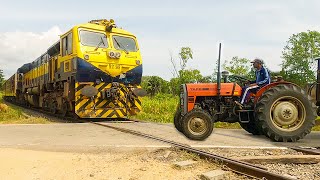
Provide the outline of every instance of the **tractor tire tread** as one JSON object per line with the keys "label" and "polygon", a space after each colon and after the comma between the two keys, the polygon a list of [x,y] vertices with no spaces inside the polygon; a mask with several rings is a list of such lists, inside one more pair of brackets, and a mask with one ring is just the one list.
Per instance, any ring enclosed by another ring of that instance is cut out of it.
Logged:
{"label": "tractor tire tread", "polygon": [[[191,111],[190,111],[183,116],[182,119],[182,131],[185,136],[192,140],[202,141],[204,140],[212,134],[213,128],[213,119],[211,115],[205,110],[201,109],[195,109]],[[193,117],[191,116],[196,116],[194,115],[202,116],[206,122],[207,124],[208,122],[206,132],[201,135],[195,135],[191,133],[193,132],[189,132],[188,127],[188,123],[187,121]]]}
{"label": "tractor tire tread", "polygon": [[[311,97],[307,95],[307,93],[301,88],[297,86],[290,84],[281,84],[266,90],[259,99],[255,107],[255,111],[258,123],[258,126],[260,126],[263,134],[273,140],[279,142],[293,142],[297,141],[305,136],[310,133],[312,128],[315,124],[316,114],[316,108],[315,104],[310,101]],[[301,98],[305,98],[305,101],[301,100],[306,110],[306,118],[304,124],[298,129],[296,134],[292,134],[282,135],[278,133],[272,128],[269,126],[267,121],[273,121],[268,119],[268,114],[271,111],[265,111],[266,109],[270,109],[269,104],[270,98],[273,98],[278,95],[290,91],[297,95]]]}

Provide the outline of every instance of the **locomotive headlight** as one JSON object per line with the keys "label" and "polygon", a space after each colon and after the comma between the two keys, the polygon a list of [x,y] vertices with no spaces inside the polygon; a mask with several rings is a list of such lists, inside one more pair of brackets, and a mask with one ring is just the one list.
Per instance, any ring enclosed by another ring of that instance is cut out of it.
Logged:
{"label": "locomotive headlight", "polygon": [[140,60],[136,60],[136,64],[139,65],[141,64]]}
{"label": "locomotive headlight", "polygon": [[89,60],[89,55],[84,55],[84,59],[87,60]]}
{"label": "locomotive headlight", "polygon": [[108,54],[110,58],[116,58],[116,53],[112,51],[111,50]]}
{"label": "locomotive headlight", "polygon": [[121,57],[121,53],[120,52],[116,52],[115,54],[115,58],[119,59]]}

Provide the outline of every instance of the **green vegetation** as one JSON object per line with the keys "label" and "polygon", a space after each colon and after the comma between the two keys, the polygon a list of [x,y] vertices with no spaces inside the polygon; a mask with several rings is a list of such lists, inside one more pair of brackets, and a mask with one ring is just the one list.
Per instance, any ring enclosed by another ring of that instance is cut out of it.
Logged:
{"label": "green vegetation", "polygon": [[177,107],[179,98],[175,96],[168,94],[157,94],[156,96],[152,97],[143,97],[142,100],[142,105],[143,111],[133,117],[142,120],[155,122],[164,123],[173,123],[173,119],[175,111]]}
{"label": "green vegetation", "polygon": [[283,48],[282,58],[283,58],[281,75],[286,79],[299,85],[303,87],[305,84],[315,82],[315,76],[317,68],[317,62],[313,59],[320,56],[320,32],[316,31],[308,31],[306,32],[302,32],[292,35],[287,42],[287,45]]}
{"label": "green vegetation", "polygon": [[[9,107],[5,110],[3,109],[0,114],[0,123],[9,119],[9,120],[12,119],[18,119],[22,116],[22,112],[20,108],[13,108]],[[2,97],[3,95],[0,91],[0,104],[3,104],[3,101]]]}
{"label": "green vegetation", "polygon": [[2,88],[3,84],[5,80],[4,78],[3,71],[4,70],[0,69],[0,91]]}
{"label": "green vegetation", "polygon": [[14,106],[6,106],[4,103],[2,98],[3,96],[2,92],[0,92],[0,105],[7,108],[0,108],[0,124],[42,124],[49,123],[51,122],[42,117],[37,117],[31,116],[24,112],[21,108]]}
{"label": "green vegetation", "polygon": [[252,71],[251,73],[251,67],[250,60],[246,58],[240,58],[236,56],[237,57],[233,57],[230,61],[226,60],[224,64],[221,66],[226,70],[230,72],[230,73],[242,76],[248,76],[250,74],[252,76],[254,76],[254,72]]}

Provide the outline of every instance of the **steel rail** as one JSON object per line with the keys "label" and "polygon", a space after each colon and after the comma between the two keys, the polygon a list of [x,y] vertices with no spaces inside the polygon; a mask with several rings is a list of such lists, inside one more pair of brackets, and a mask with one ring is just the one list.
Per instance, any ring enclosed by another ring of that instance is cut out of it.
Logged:
{"label": "steel rail", "polygon": [[116,127],[108,125],[104,123],[95,122],[91,122],[91,123],[116,130],[121,132],[128,133],[134,135],[151,139],[167,143],[173,146],[187,151],[193,153],[198,154],[200,157],[214,160],[222,163],[235,172],[241,174],[252,177],[264,179],[277,180],[290,180],[294,178],[287,177],[267,171],[267,169],[253,164],[242,161],[236,160],[229,158],[221,156],[201,150],[193,148],[188,145],[187,145],[173,141],[161,138],[148,134],[124,128]]}
{"label": "steel rail", "polygon": [[320,155],[320,149],[309,147],[288,147],[291,149],[295,150],[299,152],[301,152],[305,154],[314,155]]}

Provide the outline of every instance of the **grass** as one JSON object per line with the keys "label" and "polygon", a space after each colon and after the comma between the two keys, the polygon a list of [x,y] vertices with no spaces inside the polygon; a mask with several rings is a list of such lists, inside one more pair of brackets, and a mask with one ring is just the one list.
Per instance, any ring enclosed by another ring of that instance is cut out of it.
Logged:
{"label": "grass", "polygon": [[[44,124],[49,123],[51,122],[42,117],[37,117],[31,116],[29,115],[20,108],[16,106],[12,106],[10,105],[6,111],[0,111],[0,124]],[[3,93],[1,91],[0,94],[0,104],[5,104],[2,97],[3,97]]]}
{"label": "grass", "polygon": [[[143,97],[142,100],[142,111],[138,115],[134,116],[134,118],[146,121],[156,122],[163,123],[173,123],[174,114],[176,110],[179,100],[178,96],[174,96],[169,94],[158,94],[154,97]],[[241,129],[241,126],[237,123],[216,122],[214,126],[216,127],[214,128],[235,129]],[[316,121],[317,125],[311,130],[315,131],[320,131],[320,117],[318,117]]]}
{"label": "grass", "polygon": [[318,116],[316,120],[316,124],[312,129],[312,131],[320,131],[320,116]]}
{"label": "grass", "polygon": [[174,96],[166,94],[158,94],[154,97],[143,97],[142,100],[142,109],[144,110],[134,117],[135,118],[148,121],[164,123],[173,123],[174,114],[176,110],[176,109],[179,99],[177,96]]}

